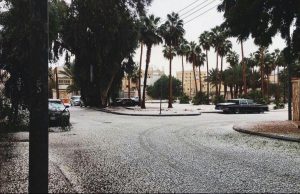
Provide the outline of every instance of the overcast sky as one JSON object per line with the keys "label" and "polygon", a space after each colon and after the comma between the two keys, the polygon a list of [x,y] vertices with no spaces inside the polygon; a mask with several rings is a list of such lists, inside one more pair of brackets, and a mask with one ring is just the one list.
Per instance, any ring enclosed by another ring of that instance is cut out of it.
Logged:
{"label": "overcast sky", "polygon": [[[223,14],[218,12],[214,7],[221,2],[217,0],[160,0],[153,0],[152,5],[148,9],[148,14],[153,14],[158,17],[160,17],[163,22],[166,18],[166,15],[174,11],[174,12],[183,11],[179,12],[179,14],[186,24],[183,26],[186,31],[185,38],[189,41],[197,41],[198,43],[198,38],[201,33],[206,30],[209,31],[216,26],[221,24],[223,21]],[[152,53],[150,62],[150,66],[161,69],[163,68],[166,74],[170,73],[169,72],[169,67],[167,59],[164,58],[162,52],[162,45],[160,46],[156,46],[152,49]],[[250,39],[244,43],[244,52],[246,57],[251,53],[257,50],[259,48],[254,45],[253,41],[254,40]],[[285,47],[285,43],[278,34],[273,40],[273,44],[269,48],[270,52],[277,48],[281,49]],[[173,61],[172,70],[172,74],[175,75],[177,71],[181,71],[181,59],[177,56]],[[212,48],[209,53],[209,68],[212,68],[216,66],[216,55]],[[231,40],[233,44],[233,50],[237,52],[241,58],[240,50],[240,46],[233,37]],[[140,53],[140,49],[137,49],[135,57],[135,61],[139,62]],[[146,49],[144,49],[143,58],[142,64],[144,69],[145,63],[145,57]],[[186,64],[185,67],[187,69],[192,69],[191,64]],[[184,10],[183,10],[181,10],[189,5],[192,5]],[[188,22],[189,20],[193,21]],[[192,19],[198,17],[193,20]],[[212,9],[209,11],[207,10]],[[193,14],[191,13],[196,12]],[[204,68],[201,69],[205,70]]]}

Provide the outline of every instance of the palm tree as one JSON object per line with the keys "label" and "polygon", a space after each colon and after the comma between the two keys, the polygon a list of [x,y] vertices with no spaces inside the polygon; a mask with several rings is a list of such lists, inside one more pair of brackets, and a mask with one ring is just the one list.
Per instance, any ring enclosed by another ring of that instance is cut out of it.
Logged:
{"label": "palm tree", "polygon": [[177,50],[177,55],[180,56],[181,56],[182,66],[182,94],[184,94],[184,84],[183,86],[184,80],[184,56],[186,56],[188,49],[188,44],[186,40],[184,39],[182,39],[180,44]]}
{"label": "palm tree", "polygon": [[206,56],[205,54],[200,52],[201,53],[198,53],[196,58],[196,62],[195,66],[199,68],[199,77],[200,91],[202,94],[202,83],[201,70],[201,66],[204,66],[204,62],[206,61]]}
{"label": "palm tree", "polygon": [[226,62],[229,63],[230,66],[232,67],[236,65],[238,65],[239,57],[239,55],[234,51],[229,51],[226,56]]}
{"label": "palm tree", "polygon": [[[220,26],[216,26],[216,27],[212,29],[210,33],[211,41],[211,46],[215,48],[216,56],[216,70],[218,73],[219,69],[218,64],[219,52],[219,48],[221,44],[225,41],[226,37],[226,35],[224,31]],[[218,91],[218,86],[216,86],[216,95],[219,95]]]}
{"label": "palm tree", "polygon": [[[218,78],[218,71],[214,68],[210,70],[208,75],[206,81],[210,82],[210,83],[213,87],[217,88],[219,83]],[[217,93],[217,90],[216,91]]]}
{"label": "palm tree", "polygon": [[162,41],[162,39],[159,34],[159,29],[158,24],[160,20],[160,18],[153,15],[149,15],[151,16],[145,17],[142,19],[143,23],[141,31],[141,34],[143,34],[144,39],[143,43],[145,44],[147,48],[146,57],[146,64],[144,78],[144,83],[143,92],[142,103],[141,108],[144,109],[146,108],[145,103],[145,92],[146,92],[148,69],[150,61],[151,54],[151,50],[153,45],[157,45],[161,43]]}
{"label": "palm tree", "polygon": [[199,46],[193,41],[192,40],[189,44],[189,45],[187,53],[187,61],[192,64],[193,70],[194,78],[196,93],[197,95],[198,91],[196,76],[195,69],[197,61],[197,56],[201,53],[201,49],[200,46]]}
{"label": "palm tree", "polygon": [[[167,21],[161,26],[160,31],[161,34],[164,39],[165,43],[166,46],[170,47],[169,50],[171,52],[173,48],[177,48],[180,44],[180,40],[182,39],[185,32],[184,28],[183,27],[183,20],[180,19],[178,14],[173,12],[173,13],[167,15]],[[172,103],[173,99],[172,94],[172,77],[171,73],[172,67],[172,57],[170,57],[169,60],[169,93],[168,108],[172,108]],[[170,55],[172,55],[170,52],[169,56]]]}
{"label": "palm tree", "polygon": [[[222,77],[223,73],[223,56],[224,58],[231,49],[232,48],[232,44],[231,41],[227,40],[224,40],[220,45],[218,49],[218,52],[221,58],[221,69],[220,74]],[[222,78],[221,80],[220,78],[219,89],[218,93],[220,94]]]}
{"label": "palm tree", "polygon": [[[199,41],[200,47],[201,45],[204,51],[205,49],[206,54],[206,58],[207,72],[207,77],[209,73],[208,58],[208,52],[210,49],[212,43],[211,42],[211,37],[209,32],[208,31],[204,31],[199,37]],[[207,80],[207,96],[209,96],[209,83]]]}

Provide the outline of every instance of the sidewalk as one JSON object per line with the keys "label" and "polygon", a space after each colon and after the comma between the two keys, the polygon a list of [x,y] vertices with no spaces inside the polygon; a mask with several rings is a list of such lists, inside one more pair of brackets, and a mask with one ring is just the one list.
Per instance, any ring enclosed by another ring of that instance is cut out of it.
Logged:
{"label": "sidewalk", "polygon": [[270,122],[246,123],[233,126],[233,129],[239,132],[245,133],[248,134],[261,136],[271,138],[295,142],[299,142],[300,144],[300,129],[298,124],[294,122],[290,121],[272,121]]}

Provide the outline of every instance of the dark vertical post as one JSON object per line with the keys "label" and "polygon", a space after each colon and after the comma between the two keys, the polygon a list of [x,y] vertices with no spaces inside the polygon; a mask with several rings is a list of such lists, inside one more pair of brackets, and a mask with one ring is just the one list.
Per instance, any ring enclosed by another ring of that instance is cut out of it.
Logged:
{"label": "dark vertical post", "polygon": [[159,113],[161,116],[162,102],[162,82],[163,84],[162,80],[163,81],[161,78],[160,85],[160,113]]}
{"label": "dark vertical post", "polygon": [[30,79],[32,87],[30,91],[31,93],[30,116],[29,150],[29,185],[28,189],[29,193],[48,193],[48,83],[48,19],[47,0],[29,0],[30,6],[31,20],[30,29],[31,27],[30,38],[30,67],[32,73]]}
{"label": "dark vertical post", "polygon": [[288,28],[287,46],[287,61],[288,77],[288,120],[292,120],[292,90],[291,73],[292,69],[291,68],[291,41],[290,32],[290,28]]}

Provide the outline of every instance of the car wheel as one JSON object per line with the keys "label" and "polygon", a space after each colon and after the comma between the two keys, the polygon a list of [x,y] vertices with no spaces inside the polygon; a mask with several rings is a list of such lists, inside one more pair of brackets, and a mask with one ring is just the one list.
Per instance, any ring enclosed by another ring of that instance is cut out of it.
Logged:
{"label": "car wheel", "polygon": [[264,110],[263,109],[259,109],[259,113],[264,113]]}

